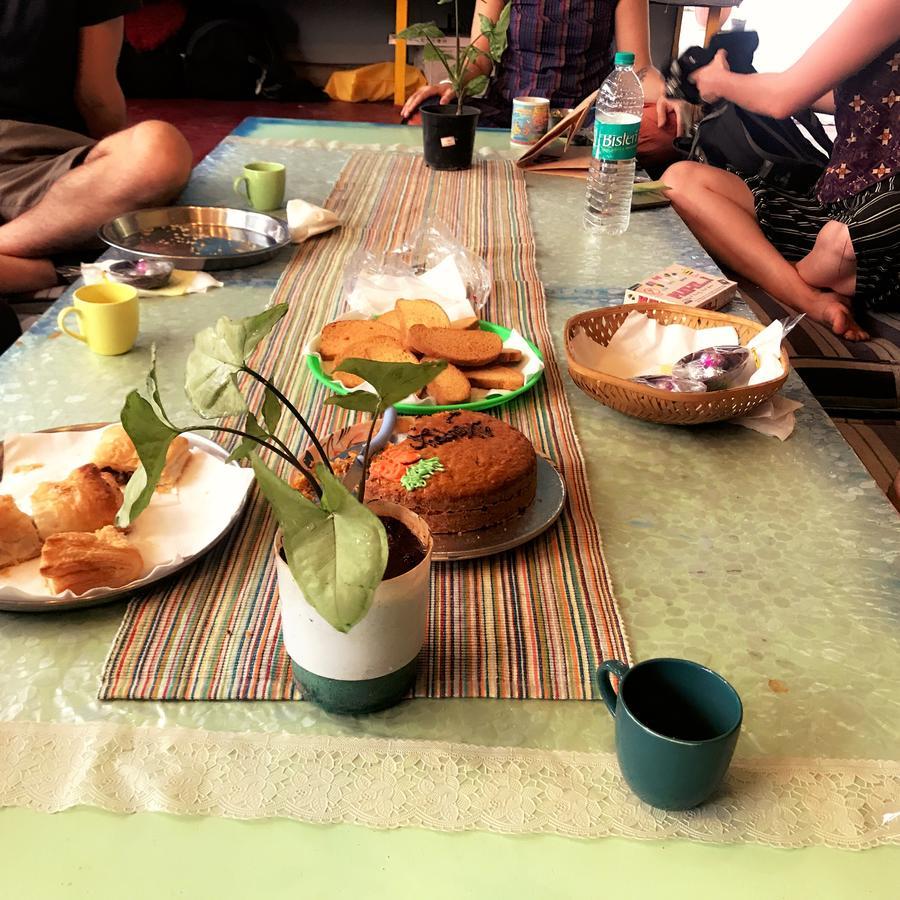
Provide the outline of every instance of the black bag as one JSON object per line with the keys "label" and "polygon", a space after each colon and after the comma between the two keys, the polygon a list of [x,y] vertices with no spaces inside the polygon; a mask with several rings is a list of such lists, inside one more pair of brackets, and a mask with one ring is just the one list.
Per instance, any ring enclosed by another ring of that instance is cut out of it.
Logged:
{"label": "black bag", "polygon": [[[828,162],[832,143],[814,113],[808,109],[800,111],[791,118],[780,120],[747,111],[730,102],[717,103],[697,124],[686,158],[733,171],[743,177],[758,176],[767,183],[792,191],[806,192],[816,183]],[[816,140],[815,145],[803,135],[800,125]]]}
{"label": "black bag", "polygon": [[[801,110],[791,117],[781,120],[750,112],[728,101],[703,106],[704,115],[694,127],[693,139],[676,139],[675,146],[686,158],[735,172],[743,177],[758,176],[772,185],[804,193],[816,183],[827,163],[833,145],[812,109]],[[700,101],[696,88],[688,79],[690,73],[707,64],[719,49],[727,50],[730,69],[741,74],[753,74],[752,56],[759,43],[756,32],[724,32],[714,36],[708,48],[691,47],[669,66],[667,74],[667,93],[694,102]],[[801,124],[816,143],[812,143],[799,128]]]}

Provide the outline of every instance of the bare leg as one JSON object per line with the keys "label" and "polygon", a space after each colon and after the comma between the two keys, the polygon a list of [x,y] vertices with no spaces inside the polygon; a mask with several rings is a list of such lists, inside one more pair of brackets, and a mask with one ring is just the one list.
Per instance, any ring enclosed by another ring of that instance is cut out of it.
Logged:
{"label": "bare leg", "polygon": [[766,239],[756,220],[752,194],[740,178],[723,170],[695,163],[679,162],[668,168],[662,179],[671,188],[667,194],[677,212],[708,251],[739,273],[753,281],[777,299],[830,327],[837,334],[848,340],[863,340],[869,337],[855,322],[850,309],[849,298],[832,290],[819,290],[804,280],[795,268]]}
{"label": "bare leg", "polygon": [[856,262],[855,255],[847,226],[843,222],[829,221],[821,230],[817,236],[815,245],[808,255],[796,263],[797,273],[810,285],[850,296],[856,291]]}
{"label": "bare leg", "polygon": [[36,206],[4,225],[0,226],[0,290],[4,289],[5,274],[4,257],[16,257],[34,260],[64,249],[77,247],[93,237],[99,225],[111,218],[129,210],[168,202],[178,194],[186,182],[191,169],[191,151],[186,141],[176,129],[164,122],[148,121],[105,138],[93,148],[82,165],[59,179]]}

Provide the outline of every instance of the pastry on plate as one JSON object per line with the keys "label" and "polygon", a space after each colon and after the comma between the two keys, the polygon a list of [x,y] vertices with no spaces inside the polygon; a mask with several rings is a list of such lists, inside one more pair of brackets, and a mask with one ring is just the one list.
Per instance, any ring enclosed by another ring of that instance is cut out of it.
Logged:
{"label": "pastry on plate", "polygon": [[122,502],[122,493],[112,475],[102,471],[92,462],[73,470],[65,480],[58,482],[42,482],[31,495],[32,513],[40,537],[45,541],[52,535],[63,532],[92,532],[114,522],[116,514]]}
{"label": "pastry on plate", "polygon": [[37,557],[41,551],[41,541],[34,523],[30,517],[19,509],[12,497],[7,495],[0,495],[0,568],[16,564]]}
{"label": "pastry on plate", "polygon": [[[109,427],[104,432],[94,454],[93,463],[99,468],[112,474],[120,484],[125,484],[141,463],[132,441],[121,425],[117,424]],[[167,453],[166,462],[158,484],[160,490],[171,490],[177,483],[190,457],[190,446],[186,438],[179,434],[170,444]]]}
{"label": "pastry on plate", "polygon": [[97,587],[120,587],[138,579],[144,571],[144,561],[138,549],[129,543],[116,527],[107,526],[90,533],[79,532],[55,534],[45,541],[41,555],[40,573],[50,584],[52,591],[57,594],[68,590],[78,595]]}

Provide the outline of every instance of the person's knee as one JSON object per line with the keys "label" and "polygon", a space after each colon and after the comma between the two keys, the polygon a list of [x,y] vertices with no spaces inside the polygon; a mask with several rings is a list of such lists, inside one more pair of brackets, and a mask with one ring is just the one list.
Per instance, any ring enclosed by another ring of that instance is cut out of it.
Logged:
{"label": "person's knee", "polygon": [[138,202],[147,204],[167,202],[175,197],[187,183],[192,168],[192,152],[185,138],[174,126],[162,121],[148,120],[132,127],[128,132],[129,142],[122,150],[128,157],[128,166],[132,173],[135,198]]}
{"label": "person's knee", "polygon": [[679,161],[669,166],[664,172],[661,179],[668,188],[667,195],[673,204],[677,205],[686,196],[690,194],[691,190],[696,189],[702,180],[704,166],[699,163],[688,161]]}

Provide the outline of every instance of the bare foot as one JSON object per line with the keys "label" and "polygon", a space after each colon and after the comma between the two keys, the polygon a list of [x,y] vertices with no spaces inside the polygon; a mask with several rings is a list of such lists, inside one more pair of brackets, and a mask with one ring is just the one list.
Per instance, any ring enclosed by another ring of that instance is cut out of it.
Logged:
{"label": "bare foot", "polygon": [[822,291],[817,299],[810,308],[806,310],[810,317],[821,323],[829,326],[835,334],[847,341],[865,341],[870,339],[870,335],[858,325],[853,316],[849,298],[837,293],[826,291]]}

